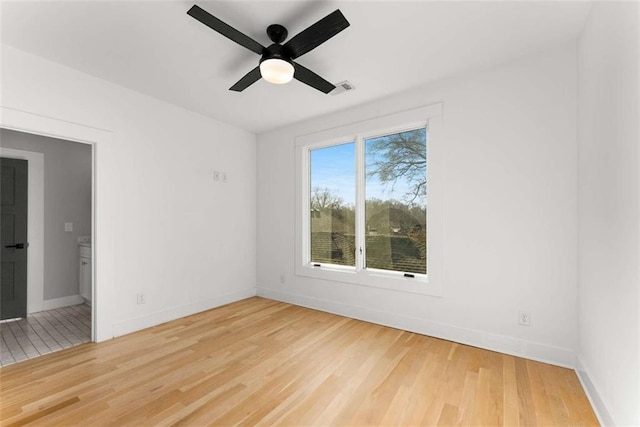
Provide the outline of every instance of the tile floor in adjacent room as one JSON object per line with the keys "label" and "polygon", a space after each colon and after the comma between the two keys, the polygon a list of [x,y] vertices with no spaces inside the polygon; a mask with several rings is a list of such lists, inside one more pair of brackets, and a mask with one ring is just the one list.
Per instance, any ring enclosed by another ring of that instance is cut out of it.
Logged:
{"label": "tile floor in adjacent room", "polygon": [[91,307],[85,304],[67,307],[30,314],[26,319],[4,321],[0,322],[0,333],[1,337],[0,350],[0,366],[4,366],[83,343],[91,341]]}

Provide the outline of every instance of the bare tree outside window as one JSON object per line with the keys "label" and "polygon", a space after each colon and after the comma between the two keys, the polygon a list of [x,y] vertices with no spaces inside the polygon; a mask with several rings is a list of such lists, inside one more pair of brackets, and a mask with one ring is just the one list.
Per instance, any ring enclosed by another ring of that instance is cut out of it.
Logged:
{"label": "bare tree outside window", "polygon": [[336,195],[327,187],[313,187],[311,193],[311,206],[312,210],[321,210],[335,208],[340,208],[344,204],[344,200],[340,197]]}
{"label": "bare tree outside window", "polygon": [[403,200],[409,204],[421,204],[426,196],[427,190],[426,170],[427,166],[426,139],[426,128],[419,129],[368,139],[366,147],[368,159],[367,166],[367,178],[377,178],[381,183],[385,184],[392,194],[395,190],[399,183],[404,184],[401,191],[404,191]]}

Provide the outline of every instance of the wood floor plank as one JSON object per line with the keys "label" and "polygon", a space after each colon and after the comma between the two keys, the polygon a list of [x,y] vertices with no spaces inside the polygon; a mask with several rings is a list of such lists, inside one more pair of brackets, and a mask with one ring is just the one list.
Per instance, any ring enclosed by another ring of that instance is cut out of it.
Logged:
{"label": "wood floor plank", "polygon": [[504,355],[503,360],[503,387],[502,398],[503,396],[502,408],[504,424],[510,426],[519,427],[519,401],[517,383],[517,379],[515,371],[515,358]]}
{"label": "wood floor plank", "polygon": [[98,344],[87,344],[0,368],[0,425],[89,425],[96,426],[159,425],[283,425],[408,425],[598,425],[594,414],[574,372],[570,370],[262,298],[254,297]]}

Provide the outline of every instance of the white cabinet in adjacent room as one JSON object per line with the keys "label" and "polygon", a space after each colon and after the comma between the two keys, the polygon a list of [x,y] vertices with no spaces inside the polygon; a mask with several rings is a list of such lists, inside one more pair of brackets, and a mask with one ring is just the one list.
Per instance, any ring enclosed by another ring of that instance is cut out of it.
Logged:
{"label": "white cabinet in adjacent room", "polygon": [[84,298],[85,301],[88,305],[92,305],[92,270],[91,247],[91,243],[87,242],[79,242],[79,251],[80,255],[79,260],[79,295]]}

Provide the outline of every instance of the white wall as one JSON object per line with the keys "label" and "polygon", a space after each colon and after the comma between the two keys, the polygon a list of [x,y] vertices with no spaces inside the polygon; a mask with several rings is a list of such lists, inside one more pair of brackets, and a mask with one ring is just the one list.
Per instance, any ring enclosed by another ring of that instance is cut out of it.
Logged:
{"label": "white wall", "polygon": [[639,104],[639,3],[601,2],[594,5],[579,44],[579,271],[578,305],[579,333],[578,370],[602,421],[612,425],[640,425],[640,334],[639,249],[640,191],[638,170],[640,165],[638,148],[640,115]]}
{"label": "white wall", "polygon": [[[576,152],[577,54],[575,44],[491,69],[450,79],[360,107],[308,121],[258,136],[258,294],[454,340],[573,367],[576,346],[577,228],[577,177]],[[294,276],[294,137],[436,102],[444,102],[445,176],[444,195],[445,241],[429,243],[444,245],[445,275],[442,298],[417,295]],[[532,327],[517,326],[518,309],[532,312]]]}
{"label": "white wall", "polygon": [[[40,237],[44,239],[44,288],[43,293],[44,301],[78,295],[79,291],[78,256],[77,237],[91,234],[91,216],[92,154],[90,145],[77,143],[4,129],[0,129],[0,147],[17,149],[44,154],[44,235]],[[65,222],[73,222],[73,232],[65,232],[64,227]]]}
{"label": "white wall", "polygon": [[[43,124],[43,133],[72,140],[61,129],[81,129],[88,134],[105,135],[96,145],[96,231],[95,235],[98,332],[99,340],[145,327],[255,294],[256,163],[255,135],[245,131],[156,100],[6,46],[2,46],[1,125],[23,122]],[[228,172],[228,183],[213,182],[213,169]],[[136,305],[137,292],[145,292],[146,304]]]}

